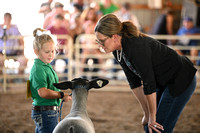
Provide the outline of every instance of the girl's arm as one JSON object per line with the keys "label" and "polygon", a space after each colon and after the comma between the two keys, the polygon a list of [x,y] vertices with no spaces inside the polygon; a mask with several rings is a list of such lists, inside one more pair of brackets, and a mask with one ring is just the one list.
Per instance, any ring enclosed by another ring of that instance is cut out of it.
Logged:
{"label": "girl's arm", "polygon": [[[39,96],[46,99],[54,99],[61,98],[60,92],[51,90],[52,89],[48,89],[44,87],[42,89],[41,87],[38,91]],[[64,93],[64,97],[68,96],[68,94],[66,93]]]}

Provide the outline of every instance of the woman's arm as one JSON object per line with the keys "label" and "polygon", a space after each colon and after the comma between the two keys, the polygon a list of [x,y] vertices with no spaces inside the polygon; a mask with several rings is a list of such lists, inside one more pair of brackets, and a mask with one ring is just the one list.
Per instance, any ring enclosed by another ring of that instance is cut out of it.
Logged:
{"label": "woman's arm", "polygon": [[147,95],[145,95],[147,100],[147,103],[149,106],[148,105],[149,109],[149,117],[155,118],[153,119],[156,120],[156,117],[155,119],[157,109],[156,102],[156,94],[154,91],[154,93]]}
{"label": "woman's arm", "polygon": [[144,114],[143,120],[142,121],[143,126],[144,125],[148,124],[149,113],[148,108],[148,104],[146,96],[144,95],[143,86],[142,86],[132,89],[133,92],[139,102],[141,107],[142,107]]}
{"label": "woman's arm", "polygon": [[149,119],[148,123],[149,133],[152,133],[152,130],[156,131],[158,133],[162,133],[157,129],[164,130],[163,126],[156,122],[156,114],[157,110],[156,99],[156,92],[154,92],[154,93],[146,95],[146,97],[149,109]]}
{"label": "woman's arm", "polygon": [[[152,133],[152,129],[159,133],[161,132],[157,129],[159,129],[163,130],[163,126],[156,122],[156,113],[157,109],[156,98],[156,92],[153,93],[148,95],[144,95],[143,87],[142,86],[132,89],[134,94],[139,102],[144,112],[144,116],[142,122],[143,126],[144,125],[148,124],[149,130],[150,133]],[[158,127],[153,127],[156,125]]]}

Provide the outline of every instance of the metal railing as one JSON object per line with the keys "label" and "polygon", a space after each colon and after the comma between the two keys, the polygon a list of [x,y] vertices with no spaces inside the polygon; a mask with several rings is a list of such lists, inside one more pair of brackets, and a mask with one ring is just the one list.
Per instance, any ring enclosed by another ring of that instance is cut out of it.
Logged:
{"label": "metal railing", "polygon": [[[95,43],[95,35],[81,34],[77,38],[74,44],[73,40],[70,36],[62,35],[58,35],[57,38],[62,39],[67,39],[67,45],[61,48],[65,49],[66,53],[65,55],[56,55],[57,62],[60,59],[68,59],[68,64],[63,66],[61,62],[54,65],[53,67],[59,70],[61,66],[63,70],[64,69],[68,70],[67,74],[62,71],[57,71],[58,77],[62,80],[70,80],[74,78],[81,77],[86,77],[90,79],[94,76],[99,77],[104,77],[108,78],[110,82],[108,86],[102,89],[105,90],[109,90],[120,91],[129,90],[129,86],[124,74],[121,69],[121,67],[113,62],[114,60],[112,53],[107,54],[97,53],[93,52],[98,49],[97,45]],[[20,75],[10,68],[4,64],[4,67],[0,69],[4,73],[0,77],[0,92],[7,92],[7,88],[19,88],[26,89],[26,81],[29,77],[30,68],[26,73]],[[191,39],[200,40],[200,35],[190,36],[186,36],[166,35],[149,35],[156,39],[164,39],[168,40],[186,38]],[[194,47],[189,46],[170,46],[171,48],[176,49],[190,49]],[[4,61],[11,59],[16,59],[16,56],[9,56],[8,58],[4,52],[3,57]],[[101,63],[94,63],[94,59],[101,60]],[[197,82],[200,81],[200,74],[197,74]],[[30,64],[33,64],[33,58],[29,58]],[[200,73],[200,66],[194,66],[198,69],[198,73]],[[25,47],[19,47],[16,49],[26,49],[26,44]],[[195,59],[200,61],[200,56],[196,56]],[[195,46],[195,49],[198,49],[200,52],[200,46]],[[8,81],[13,79],[17,81],[8,83]],[[4,43],[4,50],[9,49]],[[89,60],[86,63],[81,61],[87,59]],[[26,79],[22,82],[17,80],[20,79]],[[196,93],[200,93],[200,89],[197,89]],[[27,69],[20,66],[18,69]],[[90,50],[90,52],[86,52],[83,50]],[[23,38],[29,37],[31,36],[23,36]],[[33,42],[28,42],[30,46]],[[113,69],[118,70],[115,72],[113,72]],[[197,86],[200,86],[199,82],[198,82]],[[6,39],[14,38],[13,36],[9,38]],[[99,69],[95,72],[94,69]],[[84,71],[85,68],[88,71]],[[31,65],[28,66],[31,68]],[[187,57],[191,58],[190,56]],[[17,68],[12,68],[15,69]]]}
{"label": "metal railing", "polygon": [[[26,87],[26,82],[29,78],[29,76],[30,68],[31,68],[34,61],[35,56],[33,55],[31,55],[33,56],[28,58],[28,64],[26,65],[31,64],[29,67],[29,71],[23,74],[18,74],[18,71],[23,69],[27,69],[28,66],[24,67],[25,66],[20,66],[19,62],[15,61],[21,56],[23,56],[24,55],[8,56],[7,55],[5,51],[11,49],[18,50],[33,49],[31,45],[30,47],[30,44],[33,44],[33,39],[28,41],[28,42],[25,42],[25,44],[27,43],[27,45],[15,47],[16,48],[7,47],[6,44],[7,39],[16,39],[23,38],[24,40],[27,38],[31,37],[34,38],[31,36],[6,36],[6,38],[2,38],[4,42],[4,43],[3,47],[0,47],[0,49],[3,49],[2,53],[0,53],[0,58],[3,58],[4,65],[0,65],[4,67],[0,67],[0,92],[2,92],[6,93],[8,89],[13,88],[16,90],[19,88],[25,89]],[[67,41],[67,45],[61,46],[58,47],[66,50],[66,54],[64,55],[58,55],[57,54],[56,59],[66,59],[70,60],[67,62],[69,63],[64,66],[68,71],[68,73],[58,73],[59,78],[67,77],[71,79],[72,79],[72,72],[73,72],[71,65],[73,53],[73,40],[71,36],[67,35],[57,35],[57,38],[62,39],[66,39]],[[18,63],[18,65],[15,65],[15,63]]]}
{"label": "metal railing", "polygon": [[[81,43],[82,38],[87,38],[84,40],[93,39],[94,41],[95,37],[96,36],[92,35],[82,34],[84,35],[80,35],[76,40],[75,49],[75,63],[76,61],[75,75],[76,77],[81,76],[86,76],[90,78],[93,76],[97,76],[109,78],[110,82],[107,88],[105,89],[109,90],[111,89],[114,90],[118,90],[120,91],[127,90],[127,88],[129,88],[127,81],[124,74],[121,70],[121,67],[117,64],[115,64],[111,61],[109,61],[114,59],[112,54],[97,54],[89,53],[85,54],[80,52],[80,49],[88,49],[88,45],[85,45],[85,43]],[[152,37],[152,38],[159,39],[166,39],[170,40],[175,39],[180,39],[184,38],[191,39],[200,40],[200,35],[191,36],[187,36],[165,35],[148,35]],[[91,64],[89,63],[82,63],[81,60],[83,58],[89,58],[94,59],[92,58],[104,59],[104,63],[100,64],[93,64],[91,67]],[[200,46],[168,46],[171,47],[173,49],[186,50],[190,50],[188,49],[194,48],[200,51]],[[103,70],[99,70],[98,72],[91,72],[93,71],[87,72],[83,72],[82,69],[86,68],[90,69],[92,67],[93,69],[95,68],[99,68],[99,69],[103,68]],[[199,83],[200,79],[200,66],[194,66],[198,69],[197,76],[197,87],[199,87],[200,85]],[[91,43],[89,48],[92,49],[96,49],[98,48],[96,44],[95,43]],[[200,60],[200,56],[192,57],[188,55],[186,56],[190,59]],[[116,72],[112,72],[112,69],[118,69],[118,71]],[[199,93],[200,93],[200,90],[195,91]],[[111,88],[110,89],[106,89],[109,88]]]}

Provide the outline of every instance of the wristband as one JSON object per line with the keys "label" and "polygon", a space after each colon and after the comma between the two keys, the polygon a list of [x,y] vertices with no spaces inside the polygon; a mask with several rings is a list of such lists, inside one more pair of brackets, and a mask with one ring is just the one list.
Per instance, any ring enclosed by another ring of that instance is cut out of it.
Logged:
{"label": "wristband", "polygon": [[61,98],[60,96],[61,100],[64,96],[64,92],[61,92],[60,90],[60,94]]}

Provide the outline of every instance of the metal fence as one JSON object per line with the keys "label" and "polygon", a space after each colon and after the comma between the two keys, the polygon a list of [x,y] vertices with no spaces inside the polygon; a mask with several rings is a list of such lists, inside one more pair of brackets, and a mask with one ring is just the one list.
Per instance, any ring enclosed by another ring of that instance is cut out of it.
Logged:
{"label": "metal fence", "polygon": [[[103,77],[108,78],[110,82],[108,86],[102,89],[102,90],[124,91],[128,91],[129,89],[128,83],[124,74],[119,64],[115,63],[112,53],[107,54],[99,52],[97,45],[95,43],[95,35],[81,34],[83,35],[78,36],[74,44],[73,40],[70,36],[62,35],[57,36],[57,38],[62,39],[67,39],[67,45],[61,48],[65,49],[65,55],[57,55],[55,64],[53,67],[57,73],[60,81],[65,80],[70,80],[74,78],[81,77],[85,77],[89,79],[96,77]],[[28,51],[27,58],[28,56],[28,62],[27,67],[23,68],[14,60],[20,56],[11,56],[7,57],[5,53],[4,53],[2,57],[4,61],[4,66],[0,70],[2,73],[0,76],[0,91],[5,93],[11,90],[26,90],[26,81],[28,80],[31,67],[33,66],[34,56],[29,56],[30,44],[32,44],[31,38],[24,47],[19,47],[16,49],[24,49],[24,52]],[[149,35],[156,39],[163,39],[168,40],[185,38],[190,39],[200,40],[200,35],[190,36],[186,36],[164,35]],[[190,49],[195,47],[187,46],[170,46],[171,48],[176,49]],[[199,85],[200,77],[200,66],[194,66],[198,69],[197,76],[197,88],[199,88],[200,84]],[[18,69],[25,69],[24,74],[18,74]],[[6,46],[6,42],[3,47],[4,51],[8,49],[10,48]],[[13,37],[14,36],[6,38],[9,39],[18,38],[21,36]],[[200,61],[200,56],[196,56],[195,59]],[[196,89],[196,93],[200,93],[200,89]],[[200,46],[197,46],[194,48],[200,50]],[[67,64],[63,60],[65,59],[69,60]],[[31,37],[29,36],[23,36],[24,39]],[[190,56],[187,57],[191,58]],[[64,71],[67,70],[67,72]]]}

